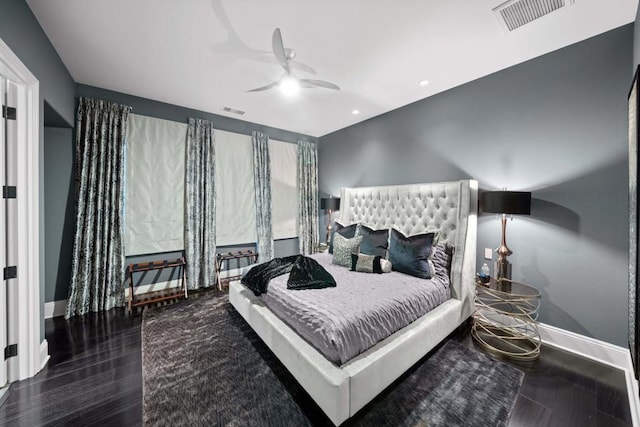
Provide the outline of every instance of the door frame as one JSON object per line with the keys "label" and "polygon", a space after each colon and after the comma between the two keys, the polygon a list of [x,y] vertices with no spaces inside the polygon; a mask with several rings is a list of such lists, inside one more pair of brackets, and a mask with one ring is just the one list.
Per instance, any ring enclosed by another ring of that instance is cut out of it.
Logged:
{"label": "door frame", "polygon": [[[0,281],[0,350],[8,345],[8,314],[9,306],[7,302],[7,281]],[[5,183],[6,167],[5,154],[6,150],[4,142],[7,131],[5,119],[0,117],[0,183]],[[0,265],[6,265],[6,227],[1,225],[6,223],[6,203],[0,201],[3,205],[0,209]],[[9,363],[1,357],[0,362],[0,389],[4,388],[8,383],[8,369]],[[5,107],[7,84],[8,80],[0,73],[0,106]],[[0,390],[0,398],[2,394]]]}
{"label": "door frame", "polygon": [[7,319],[10,328],[18,326],[18,354],[15,361],[10,364],[8,375],[9,382],[20,380],[33,376],[44,367],[49,358],[47,340],[41,338],[41,325],[43,321],[43,303],[41,299],[40,234],[40,112],[39,81],[0,38],[0,73],[19,86],[17,107],[18,125],[18,145],[17,150],[18,164],[17,183],[18,195],[17,200],[18,220],[18,292],[14,292],[15,298],[6,302],[18,308],[13,316]]}

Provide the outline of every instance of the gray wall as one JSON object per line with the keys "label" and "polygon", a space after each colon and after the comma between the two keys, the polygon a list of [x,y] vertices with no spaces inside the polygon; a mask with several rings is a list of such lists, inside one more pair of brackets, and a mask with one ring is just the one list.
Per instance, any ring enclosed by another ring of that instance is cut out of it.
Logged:
{"label": "gray wall", "polygon": [[[56,118],[61,118],[64,125],[69,126],[73,124],[75,83],[28,6],[24,0],[3,0],[0,9],[0,37],[40,81],[40,163],[39,167],[40,177],[40,188],[44,188],[44,142],[45,102],[50,110],[48,116],[52,116],[51,112],[55,112]],[[45,260],[47,256],[45,250],[44,191],[40,192],[40,257],[41,261],[40,270],[41,299],[44,303],[45,293]],[[44,304],[41,304],[41,339],[44,339]]]}
{"label": "gray wall", "polygon": [[45,156],[44,173],[45,242],[45,290],[44,301],[48,302],[67,299],[71,275],[71,268],[70,255],[73,249],[74,223],[74,184],[73,173],[74,151],[72,135],[72,129],[64,128],[44,127],[45,142],[44,151]]}
{"label": "gray wall", "polygon": [[[508,223],[507,242],[513,251],[514,279],[536,286],[542,293],[541,321],[562,328],[626,347],[627,337],[628,189],[626,97],[631,81],[633,34],[632,24],[475,81],[320,138],[319,146],[320,188],[323,193],[338,195],[340,187],[425,182],[476,178],[482,189],[532,190],[534,198],[531,217],[519,217]],[[492,215],[480,215],[478,232],[478,269],[483,261],[483,248],[497,248],[500,237],[499,221]]]}
{"label": "gray wall", "polygon": [[74,114],[74,101],[75,83],[27,4],[24,0],[2,0],[0,19],[0,37],[40,81],[40,95],[66,122],[69,127],[73,124]]}

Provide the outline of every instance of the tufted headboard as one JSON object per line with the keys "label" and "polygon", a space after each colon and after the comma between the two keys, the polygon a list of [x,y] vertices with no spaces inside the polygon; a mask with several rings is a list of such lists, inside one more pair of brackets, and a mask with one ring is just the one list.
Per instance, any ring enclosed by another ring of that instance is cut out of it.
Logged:
{"label": "tufted headboard", "polygon": [[452,261],[451,280],[455,298],[468,302],[470,307],[472,284],[475,274],[476,231],[478,183],[473,180],[389,186],[350,188],[342,188],[341,195],[340,222],[345,225],[355,223],[360,223],[374,229],[395,228],[408,236],[428,232],[437,232],[436,243],[445,243],[454,247],[454,256]]}

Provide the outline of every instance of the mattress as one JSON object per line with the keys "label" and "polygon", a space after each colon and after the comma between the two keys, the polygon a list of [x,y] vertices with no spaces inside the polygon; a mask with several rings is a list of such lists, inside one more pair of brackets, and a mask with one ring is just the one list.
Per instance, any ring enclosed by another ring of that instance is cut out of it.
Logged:
{"label": "mattress", "polygon": [[288,290],[286,286],[289,274],[271,280],[267,293],[259,297],[268,308],[333,363],[341,365],[419,318],[451,297],[448,274],[437,274],[430,280],[421,279],[398,272],[375,274],[352,272],[348,268],[331,264],[332,254],[322,253],[312,255],[336,280],[338,286],[331,288],[303,290]]}

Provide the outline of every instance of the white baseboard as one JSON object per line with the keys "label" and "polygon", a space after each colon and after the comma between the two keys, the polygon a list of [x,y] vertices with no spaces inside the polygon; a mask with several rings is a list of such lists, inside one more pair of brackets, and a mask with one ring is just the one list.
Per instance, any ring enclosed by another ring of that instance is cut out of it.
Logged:
{"label": "white baseboard", "polygon": [[628,370],[633,370],[630,354],[629,350],[625,348],[589,337],[539,322],[539,326],[541,338],[544,343],[552,346],[619,369]]}
{"label": "white baseboard", "polygon": [[640,426],[640,403],[638,382],[635,378],[633,367],[629,350],[625,348],[589,337],[539,322],[539,327],[542,343],[558,348],[624,371],[625,375],[626,385],[633,425]]}
{"label": "white baseboard", "polygon": [[61,300],[50,302],[46,302],[44,308],[44,318],[47,319],[64,315],[67,301],[65,298],[65,300]]}
{"label": "white baseboard", "polygon": [[43,369],[47,363],[50,357],[48,351],[48,342],[45,338],[41,343],[40,348],[40,360],[41,362],[39,371]]}

